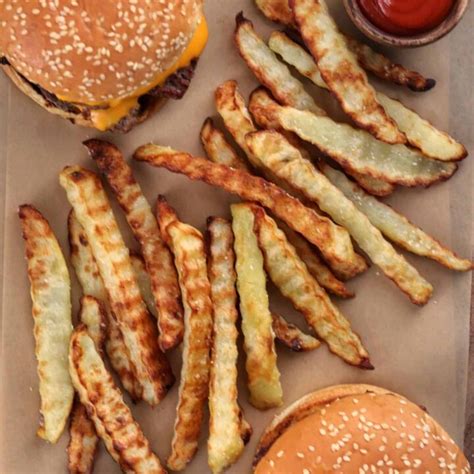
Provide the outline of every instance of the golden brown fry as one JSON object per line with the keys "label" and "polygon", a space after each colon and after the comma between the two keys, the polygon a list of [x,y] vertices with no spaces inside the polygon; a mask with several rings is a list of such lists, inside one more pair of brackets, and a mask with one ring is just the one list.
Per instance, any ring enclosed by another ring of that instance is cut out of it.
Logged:
{"label": "golden brown fry", "polygon": [[366,215],[373,225],[381,231],[386,237],[412,253],[432,259],[453,270],[462,271],[472,270],[472,262],[461,258],[413,224],[405,217],[389,206],[368,195],[360,188],[341,173],[327,165],[321,163],[320,168],[327,178],[351,200],[358,209]]}
{"label": "golden brown fry", "polygon": [[406,137],[397,127],[394,121],[388,116],[383,107],[378,101],[374,90],[369,83],[365,71],[359,66],[356,58],[347,46],[344,37],[339,31],[327,8],[325,0],[292,0],[291,4],[296,22],[305,43],[318,64],[319,69],[324,80],[340,104],[343,110],[362,128],[369,132],[378,139],[391,144],[406,143]]}
{"label": "golden brown fry", "polygon": [[231,145],[230,145],[221,131],[215,127],[211,118],[207,118],[202,127],[200,137],[204,148],[209,159],[214,162],[223,164],[232,168],[240,169],[251,172],[245,160],[241,159]]}
{"label": "golden brown fry", "polygon": [[[400,102],[389,97],[377,90],[376,94],[377,98],[387,113],[395,122],[400,130],[405,133],[409,144],[421,151],[425,156],[443,161],[456,161],[465,158],[467,154],[466,148],[447,134],[439,130]],[[321,75],[317,65],[311,55],[282,32],[273,32],[270,38],[269,43],[271,50],[280,55],[285,62],[295,67],[297,71],[309,79],[320,88],[329,89]]]}
{"label": "golden brown fry", "polygon": [[[204,239],[198,230],[178,220],[175,213],[161,196],[158,202],[160,218],[169,223],[164,230],[175,260],[183,300],[184,314],[183,362],[176,418],[171,453],[167,460],[168,467],[175,471],[183,470],[192,459],[197,451],[199,434],[200,433],[209,386],[210,360],[210,352],[212,336],[213,312],[210,283],[208,277]],[[171,217],[166,215],[171,212]]]}
{"label": "golden brown fry", "polygon": [[261,178],[253,176],[241,170],[237,170],[223,165],[212,163],[205,159],[178,152],[166,147],[149,144],[141,147],[135,152],[134,159],[147,162],[153,166],[164,167],[173,172],[184,174],[194,180],[198,179],[212,185],[218,186],[249,201],[258,202],[269,209],[292,228],[303,235],[320,249],[325,258],[332,266],[345,269],[347,275],[359,273],[361,268],[361,259],[354,251],[346,230],[333,224],[329,219],[319,216],[313,211],[275,185]]}
{"label": "golden brown fry", "polygon": [[248,135],[247,140],[248,145],[263,165],[268,167],[282,179],[288,180],[309,198],[313,200],[338,223],[346,228],[357,243],[367,254],[376,265],[403,291],[407,294],[412,302],[416,304],[425,304],[431,296],[433,289],[431,285],[419,275],[416,269],[407,262],[402,255],[398,254],[389,242],[384,239],[380,231],[372,225],[366,215],[360,211],[350,200],[307,160],[302,157],[298,150],[294,147],[281,135],[273,131],[261,131]]}
{"label": "golden brown fry", "polygon": [[251,404],[260,409],[266,409],[279,406],[283,403],[279,371],[277,367],[277,357],[274,342],[274,334],[272,324],[272,318],[269,307],[269,299],[266,289],[266,278],[263,266],[263,257],[258,245],[254,230],[254,219],[251,204],[242,203],[231,205],[232,225],[235,240],[234,247],[236,258],[237,286],[239,297],[242,320],[241,326],[244,337],[244,347],[246,354],[246,368]]}
{"label": "golden brown fry", "polygon": [[349,175],[367,192],[372,195],[380,197],[388,196],[394,192],[397,187],[391,183],[375,178],[371,176],[362,174],[347,169],[343,170]]}
{"label": "golden brown fry", "polygon": [[[234,39],[240,54],[251,70],[262,84],[270,89],[272,93],[278,100],[286,105],[290,105],[301,110],[308,110],[320,115],[326,115],[325,111],[317,105],[311,95],[308,94],[301,82],[292,76],[287,66],[278,60],[276,56],[265,43],[256,33],[251,22],[243,17],[241,12],[236,19],[236,28]],[[278,83],[278,87],[273,86]]]}
{"label": "golden brown fry", "polygon": [[319,340],[310,335],[306,334],[294,324],[290,323],[284,318],[278,314],[272,313],[272,326],[275,334],[275,338],[281,343],[293,351],[298,352],[305,352],[314,350],[320,347],[321,344]]}
{"label": "golden brown fry", "polygon": [[149,311],[154,317],[158,319],[158,315],[155,304],[155,300],[153,294],[151,283],[150,275],[147,271],[145,261],[141,255],[133,252],[131,252],[130,257],[132,265],[142,297]]}
{"label": "golden brown fry", "polygon": [[[412,71],[399,64],[393,63],[390,59],[375,51],[368,45],[353,38],[347,35],[344,35],[348,47],[356,57],[360,66],[367,71],[372,73],[381,79],[400,85],[405,86],[414,91],[422,92],[432,89],[437,82],[433,79],[426,78],[418,72]],[[290,8],[288,0],[256,0],[256,4],[266,17],[272,20],[295,29],[298,29],[292,12]]]}
{"label": "golden brown fry", "polygon": [[102,438],[109,452],[125,473],[165,474],[166,472],[161,465],[159,459],[151,450],[150,446],[141,429],[134,419],[130,410],[125,404],[121,394],[107,370],[85,326],[81,325],[73,332],[70,343],[69,358],[69,369],[74,386],[78,393],[81,401],[94,423],[97,434]]}
{"label": "golden brown fry", "polygon": [[234,269],[235,259],[233,248],[234,239],[231,224],[222,218],[208,218],[207,228],[208,236],[208,269],[214,313],[212,352],[209,391],[209,408],[210,412],[208,450],[208,462],[211,469],[214,474],[220,473],[237,460],[240,456],[244,448],[244,440],[241,433],[242,415],[237,399],[237,366],[238,352],[237,345],[238,331],[236,325],[238,317],[237,307],[236,274]]}
{"label": "golden brown fry", "polygon": [[136,371],[135,375],[143,390],[142,398],[152,405],[156,405],[163,398],[174,381],[169,363],[157,344],[156,330],[141,296],[131,264],[128,250],[124,242],[101,182],[97,175],[86,169],[76,166],[65,168],[60,175],[60,184],[66,191],[68,198],[74,209],[77,218],[86,233],[108,295],[108,299],[112,312],[116,317],[131,359]]}
{"label": "golden brown fry", "polygon": [[22,205],[19,209],[19,216],[25,245],[29,279],[31,287],[32,311],[34,325],[35,353],[38,362],[37,369],[39,380],[39,390],[41,402],[40,410],[41,420],[37,435],[50,443],[56,443],[64,430],[72,405],[74,392],[67,365],[68,344],[72,329],[70,278],[65,260],[57,240],[48,222],[38,210],[30,205]]}
{"label": "golden brown fry", "polygon": [[92,474],[95,456],[99,440],[95,430],[94,424],[89,417],[85,408],[76,397],[74,402],[71,416],[70,429],[70,441],[67,448],[68,458],[68,470],[70,474]]}
{"label": "golden brown fry", "polygon": [[330,350],[348,363],[366,369],[372,369],[368,354],[358,336],[353,332],[349,323],[333,304],[325,292],[312,277],[292,246],[288,242],[284,234],[260,206],[252,205],[252,211],[255,217],[255,229],[258,238],[258,242],[263,254],[267,273],[283,295],[290,299],[297,310],[303,314],[307,322],[314,330],[320,339],[324,340],[328,345]]}
{"label": "golden brown fry", "polygon": [[366,44],[348,36],[345,37],[348,47],[356,56],[361,67],[380,78],[394,83],[400,85],[405,86],[414,91],[422,92],[432,89],[436,83],[435,79],[426,78],[418,72],[412,71],[399,64],[394,63],[389,59],[381,54],[373,50]]}
{"label": "golden brown fry", "polygon": [[452,176],[457,168],[456,164],[429,159],[425,157],[418,151],[403,145],[392,145],[379,141],[363,130],[356,129],[347,124],[337,123],[327,117],[316,116],[310,112],[279,105],[264,90],[259,90],[252,94],[250,105],[250,110],[254,116],[263,115],[272,123],[277,123],[284,129],[295,133],[302,139],[314,144],[324,153],[338,163],[345,169],[364,174],[393,183],[398,183],[405,186],[427,186]]}
{"label": "golden brown fry", "polygon": [[115,317],[108,306],[108,298],[106,290],[86,234],[81,225],[78,221],[72,209],[68,219],[68,230],[70,250],[70,259],[84,294],[93,296],[106,305],[107,315],[107,335],[105,347],[111,365],[119,377],[122,384],[134,401],[138,401],[141,397],[142,388],[135,376],[136,371],[131,360],[130,355]]}
{"label": "golden brown fry", "polygon": [[132,170],[117,147],[105,141],[92,139],[84,142],[92,158],[110,185],[119,203],[136,238],[140,244],[143,257],[150,277],[155,305],[158,315],[159,343],[162,350],[166,351],[175,347],[180,344],[183,334],[183,316],[177,276],[170,251],[161,238],[157,222],[149,205],[133,175]]}
{"label": "golden brown fry", "polygon": [[[87,414],[85,408],[76,397],[72,410],[69,430],[70,434],[70,441],[67,449],[68,457],[68,469],[71,474],[88,474],[92,473],[96,450],[99,440],[95,430],[94,424]],[[92,339],[98,352],[102,354],[103,348],[106,338],[107,319],[105,307],[99,300],[89,295],[85,295],[81,299],[80,321],[85,325],[88,334]]]}
{"label": "golden brown fry", "polygon": [[299,257],[305,264],[310,273],[324,289],[337,296],[344,298],[351,298],[355,294],[347,288],[345,284],[336,277],[320,258],[309,242],[308,242],[284,223],[279,220],[277,222],[279,227],[285,234],[288,240],[295,249]]}

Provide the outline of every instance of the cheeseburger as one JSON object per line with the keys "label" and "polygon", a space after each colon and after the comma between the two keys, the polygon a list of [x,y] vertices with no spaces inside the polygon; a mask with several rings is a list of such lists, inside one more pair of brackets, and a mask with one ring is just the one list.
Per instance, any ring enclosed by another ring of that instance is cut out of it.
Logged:
{"label": "cheeseburger", "polygon": [[203,0],[20,0],[12,1],[0,0],[0,62],[5,72],[21,91],[47,110],[70,120],[74,123],[104,130],[128,131],[135,125],[142,122],[166,99],[181,99],[188,88],[198,59],[204,48],[208,37],[207,25],[203,15]]}
{"label": "cheeseburger", "polygon": [[259,443],[254,461],[254,472],[258,474],[294,474],[339,473],[357,474],[374,473],[447,473],[458,474],[471,472],[468,462],[462,452],[442,427],[421,408],[400,395],[377,387],[366,385],[340,385],[309,394],[295,403],[274,419],[263,435]]}

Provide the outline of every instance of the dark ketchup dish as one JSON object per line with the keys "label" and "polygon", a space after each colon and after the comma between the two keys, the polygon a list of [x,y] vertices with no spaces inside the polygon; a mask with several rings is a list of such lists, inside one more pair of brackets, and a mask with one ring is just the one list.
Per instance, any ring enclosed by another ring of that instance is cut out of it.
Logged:
{"label": "dark ketchup dish", "polygon": [[344,0],[345,7],[352,20],[361,31],[372,39],[381,43],[405,47],[419,46],[431,43],[444,36],[456,26],[467,8],[469,0]]}

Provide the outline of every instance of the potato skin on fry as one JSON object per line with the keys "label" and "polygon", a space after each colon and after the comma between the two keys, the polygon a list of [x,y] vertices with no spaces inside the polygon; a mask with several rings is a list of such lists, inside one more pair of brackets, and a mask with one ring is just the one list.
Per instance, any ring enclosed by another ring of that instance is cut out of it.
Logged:
{"label": "potato skin on fry", "polygon": [[69,354],[69,368],[74,386],[78,393],[81,401],[94,423],[96,431],[102,439],[111,455],[125,473],[160,474],[167,474],[158,458],[151,450],[150,446],[141,429],[134,419],[130,410],[123,401],[122,395],[107,371],[93,341],[87,333],[85,326],[80,325],[74,332],[71,338]]}
{"label": "potato skin on fry", "polygon": [[183,311],[180,300],[180,294],[177,276],[170,251],[161,238],[157,222],[149,205],[133,175],[132,170],[117,147],[106,141],[93,139],[83,142],[101,172],[105,176],[126,216],[128,222],[136,238],[140,244],[142,253],[150,278],[154,300],[158,315],[159,341],[161,350],[166,351],[179,345],[182,339],[184,329],[183,324]]}
{"label": "potato skin on fry", "polygon": [[171,149],[151,144],[140,147],[134,154],[135,160],[148,162],[151,166],[164,167],[173,172],[184,174],[194,180],[200,180],[212,185],[218,186],[249,201],[258,202],[269,209],[296,231],[300,233],[319,248],[327,261],[339,267],[344,267],[349,275],[354,275],[360,272],[360,261],[355,253],[347,233],[344,229],[333,224],[329,219],[319,216],[313,211],[275,185],[261,178],[253,176],[243,171],[230,168],[224,165],[212,163],[205,159],[192,156],[186,153],[177,152]]}
{"label": "potato skin on fry", "polygon": [[174,433],[170,454],[166,462],[170,469],[177,471],[183,470],[192,459],[197,451],[199,438],[209,386],[210,362],[210,351],[212,336],[213,312],[210,283],[208,278],[205,246],[204,239],[198,230],[179,221],[173,210],[162,197],[158,201],[158,210],[162,223],[167,226],[163,229],[164,239],[168,242],[174,256],[183,300],[184,317],[183,362]]}
{"label": "potato skin on fry", "polygon": [[281,343],[290,349],[295,352],[302,352],[311,351],[317,349],[321,344],[317,339],[310,335],[306,334],[295,325],[286,321],[283,317],[275,313],[272,313],[272,326],[275,334],[275,338]]}
{"label": "potato skin on fry", "polygon": [[297,310],[303,314],[307,322],[314,330],[320,339],[325,341],[332,352],[342,358],[345,362],[363,369],[373,369],[366,350],[359,338],[352,330],[350,324],[333,304],[325,292],[311,276],[303,262],[298,257],[295,250],[288,242],[283,232],[279,230],[275,222],[265,213],[264,209],[253,204],[251,208],[255,218],[254,230],[257,236],[259,245],[264,257],[265,267],[268,275],[284,296],[290,299]]}
{"label": "potato skin on fry", "polygon": [[39,389],[41,402],[40,410],[41,420],[37,435],[50,443],[56,443],[64,430],[72,406],[74,393],[72,383],[68,372],[67,359],[69,339],[72,331],[71,298],[70,278],[65,260],[57,240],[48,222],[38,210],[31,205],[22,205],[19,209],[19,215],[25,246],[29,280],[31,285],[32,311],[34,324],[35,352],[38,364]]}
{"label": "potato skin on fry", "polygon": [[105,305],[107,314],[107,333],[105,347],[109,360],[114,370],[118,375],[123,386],[131,396],[132,400],[137,401],[141,399],[142,388],[135,376],[136,370],[131,360],[130,355],[117,321],[109,306],[107,293],[85,231],[77,219],[72,209],[68,217],[68,234],[70,250],[70,259],[78,280],[82,288],[83,294],[95,297]]}
{"label": "potato skin on fry", "polygon": [[272,318],[269,307],[269,299],[266,289],[266,277],[263,267],[263,256],[258,246],[257,239],[254,233],[254,218],[251,208],[251,204],[244,203],[231,205],[231,211],[233,219],[232,224],[234,236],[234,247],[236,258],[237,286],[239,297],[240,311],[242,318],[241,326],[244,337],[244,347],[246,354],[246,367],[251,404],[260,409],[266,409],[280,406],[283,402],[279,371],[276,364],[277,358],[274,341],[275,335],[273,331]]}
{"label": "potato skin on fry", "polygon": [[112,312],[116,317],[126,345],[136,370],[136,376],[143,390],[143,399],[153,406],[159,403],[173,383],[174,379],[168,360],[158,347],[156,331],[141,296],[130,261],[129,252],[126,247],[102,185],[97,175],[81,167],[66,167],[60,175],[60,184],[66,191],[69,200],[74,208],[77,218],[85,230],[108,294],[108,299]]}
{"label": "potato skin on fry", "polygon": [[[251,433],[249,426],[243,419],[243,415],[237,401],[237,363],[238,353],[237,344],[238,332],[236,324],[238,320],[235,263],[235,257],[233,249],[234,238],[231,224],[224,219],[212,217],[207,220],[208,269],[214,313],[214,319],[209,391],[209,408],[210,412],[208,450],[208,462],[213,474],[219,474],[239,458]],[[250,434],[242,433],[242,424],[248,425],[245,431],[250,430]]]}

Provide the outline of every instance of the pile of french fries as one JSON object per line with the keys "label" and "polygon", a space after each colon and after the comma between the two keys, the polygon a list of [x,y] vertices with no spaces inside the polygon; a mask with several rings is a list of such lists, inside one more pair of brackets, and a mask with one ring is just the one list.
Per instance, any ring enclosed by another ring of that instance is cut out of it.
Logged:
{"label": "pile of french fries", "polygon": [[[256,33],[251,22],[238,14],[234,40],[239,53],[262,85],[252,93],[247,107],[235,80],[219,85],[215,95],[216,108],[237,149],[209,117],[204,123],[200,135],[207,159],[149,143],[136,150],[133,159],[217,186],[243,199],[230,207],[231,220],[210,216],[205,234],[181,221],[164,196],[159,195],[154,213],[121,152],[112,143],[90,139],[84,144],[121,207],[141,250],[135,254],[126,247],[99,174],[78,166],[66,166],[59,178],[72,208],[68,220],[70,260],[83,293],[78,324],[73,329],[70,279],[65,259],[48,221],[31,205],[21,206],[19,214],[25,241],[33,307],[41,405],[41,425],[37,434],[53,444],[58,440],[70,416],[69,472],[91,473],[100,438],[123,472],[160,473],[167,472],[124,401],[122,389],[136,402],[142,400],[155,407],[176,381],[165,353],[182,345],[182,365],[174,434],[166,466],[173,471],[182,471],[196,454],[207,402],[209,407],[208,463],[213,474],[222,472],[239,458],[253,431],[239,407],[237,387],[238,323],[240,318],[250,404],[261,410],[279,406],[284,402],[275,341],[297,352],[315,350],[323,343],[346,363],[364,369],[373,369],[366,347],[328,294],[343,298],[355,296],[345,281],[368,269],[368,258],[417,305],[427,304],[434,287],[391,245],[434,260],[452,270],[471,271],[473,263],[459,257],[377,198],[392,193],[396,186],[429,185],[452,176],[466,148],[397,101],[371,88],[365,70],[415,90],[431,89],[435,82],[392,62],[339,32],[323,0],[292,0],[292,10],[286,0],[257,0],[258,7],[270,18],[295,29],[305,47],[280,31],[271,34],[268,44]],[[321,108],[286,64],[321,88],[329,90],[353,124],[337,123]],[[271,311],[267,285],[268,277],[303,317],[306,331]],[[122,387],[116,385],[107,367],[114,370]]]}

